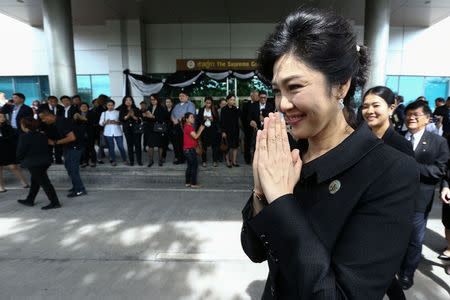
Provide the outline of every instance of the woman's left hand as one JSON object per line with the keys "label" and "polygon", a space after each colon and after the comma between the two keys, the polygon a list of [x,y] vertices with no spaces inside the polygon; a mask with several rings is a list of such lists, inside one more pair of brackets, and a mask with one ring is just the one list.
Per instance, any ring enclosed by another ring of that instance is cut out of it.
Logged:
{"label": "woman's left hand", "polygon": [[257,132],[259,137],[257,145],[259,153],[258,158],[258,167],[257,165],[258,174],[265,197],[269,203],[286,194],[293,193],[293,190],[300,177],[302,165],[298,149],[294,149],[291,153],[285,121],[281,119],[279,113],[270,113],[268,118],[264,119],[264,129]]}

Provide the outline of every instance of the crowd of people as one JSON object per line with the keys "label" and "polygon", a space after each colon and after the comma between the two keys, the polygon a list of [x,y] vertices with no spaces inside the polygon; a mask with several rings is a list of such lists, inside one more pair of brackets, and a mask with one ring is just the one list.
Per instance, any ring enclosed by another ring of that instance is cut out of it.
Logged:
{"label": "crowd of people", "polygon": [[[186,92],[179,93],[179,101],[175,106],[172,98],[166,98],[163,103],[156,95],[151,95],[149,103],[143,101],[137,106],[132,96],[125,96],[119,105],[105,95],[101,95],[90,104],[82,101],[79,95],[58,97],[52,96],[41,102],[37,100],[33,101],[31,106],[25,105],[25,95],[16,92],[10,101],[0,104],[0,126],[2,155],[0,157],[0,192],[6,192],[2,179],[3,166],[8,166],[21,182],[24,188],[29,187],[18,167],[19,160],[16,151],[20,143],[19,139],[25,132],[21,125],[24,119],[29,132],[38,131],[48,139],[48,157],[42,157],[42,166],[53,163],[65,165],[72,184],[68,197],[77,197],[87,194],[79,174],[80,167],[97,167],[107,156],[112,166],[117,166],[116,145],[119,151],[121,163],[128,166],[143,165],[142,153],[147,152],[149,157],[147,167],[153,167],[156,147],[158,165],[162,167],[166,160],[167,152],[172,148],[174,152],[174,164],[184,164],[187,160],[186,187],[201,188],[197,183],[197,155],[201,155],[201,165],[206,168],[209,147],[213,167],[217,167],[219,163],[225,161],[228,168],[239,167],[237,156],[239,145],[245,150],[245,163],[251,164],[250,150],[256,138],[256,130],[262,127],[263,117],[274,111],[274,105],[267,102],[267,94],[263,91],[255,91],[250,94],[251,101],[244,100],[241,108],[237,107],[235,95],[229,95],[215,103],[212,97],[205,97],[203,106],[198,111]],[[33,203],[35,194],[30,192],[26,203]],[[31,126],[30,118],[36,120]],[[124,136],[126,141],[126,150],[124,146]],[[20,159],[25,159],[22,152]]]}

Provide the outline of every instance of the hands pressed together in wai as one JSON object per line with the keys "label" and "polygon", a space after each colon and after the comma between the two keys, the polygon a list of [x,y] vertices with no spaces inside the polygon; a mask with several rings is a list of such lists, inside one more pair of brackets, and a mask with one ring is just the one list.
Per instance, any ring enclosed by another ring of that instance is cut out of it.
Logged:
{"label": "hands pressed together in wai", "polygon": [[280,113],[270,113],[268,117],[264,119],[264,129],[257,132],[257,136],[253,164],[254,188],[254,192],[265,197],[269,204],[281,196],[292,193],[295,186],[299,179],[302,166],[302,162],[299,153],[299,149],[294,149],[291,153],[287,132],[285,120],[280,118]]}

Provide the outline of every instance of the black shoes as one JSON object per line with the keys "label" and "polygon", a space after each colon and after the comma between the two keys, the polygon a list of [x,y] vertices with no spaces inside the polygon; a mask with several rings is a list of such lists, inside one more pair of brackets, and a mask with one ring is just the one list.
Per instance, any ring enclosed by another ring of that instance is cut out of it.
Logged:
{"label": "black shoes", "polygon": [[140,166],[143,166],[143,163],[142,162],[138,162],[139,167]]}
{"label": "black shoes", "polygon": [[412,278],[410,278],[404,275],[399,275],[398,278],[398,282],[400,286],[403,290],[408,290],[413,284],[414,283]]}
{"label": "black shoes", "polygon": [[72,198],[82,196],[88,194],[86,193],[88,192],[84,191],[77,192],[74,191],[70,193],[67,196],[68,198]]}
{"label": "black shoes", "polygon": [[19,203],[23,205],[31,207],[34,206],[34,203],[28,200],[18,200],[18,204]]}
{"label": "black shoes", "polygon": [[240,165],[236,163],[237,164],[233,163],[233,167],[239,167]]}
{"label": "black shoes", "polygon": [[154,163],[153,161],[150,161],[148,165],[147,166],[147,167],[151,167]]}
{"label": "black shoes", "polygon": [[438,260],[439,259],[447,261],[450,261],[450,256],[448,256],[443,253],[442,253],[438,256]]}
{"label": "black shoes", "polygon": [[61,205],[58,203],[52,203],[48,205],[41,208],[42,210],[46,210],[53,209],[61,208]]}

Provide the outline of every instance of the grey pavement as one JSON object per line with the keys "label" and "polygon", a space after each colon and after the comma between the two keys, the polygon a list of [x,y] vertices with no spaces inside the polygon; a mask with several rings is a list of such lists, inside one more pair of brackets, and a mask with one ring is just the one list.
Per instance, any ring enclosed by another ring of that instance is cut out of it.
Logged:
{"label": "grey pavement", "polygon": [[[242,252],[239,239],[241,222],[240,212],[249,195],[248,187],[251,182],[251,167],[242,165],[238,168],[227,169],[222,163],[217,169],[210,166],[206,168],[199,167],[199,180],[205,187],[199,190],[185,188],[183,182],[184,165],[178,166],[168,163],[162,167],[113,167],[106,165],[81,170],[88,190],[88,196],[71,199],[65,197],[66,190],[70,187],[62,166],[52,166],[49,173],[54,182],[63,205],[61,209],[43,212],[40,207],[48,203],[42,190],[39,194],[35,208],[21,207],[16,200],[25,196],[26,192],[8,170],[4,175],[8,192],[0,195],[0,299],[228,299],[235,300],[260,299],[268,269],[266,264],[253,264]],[[445,245],[440,215],[441,204],[436,200],[430,219],[421,263],[415,277],[415,285],[407,293],[408,299],[450,299],[450,277],[444,273],[444,263],[436,258]]]}

